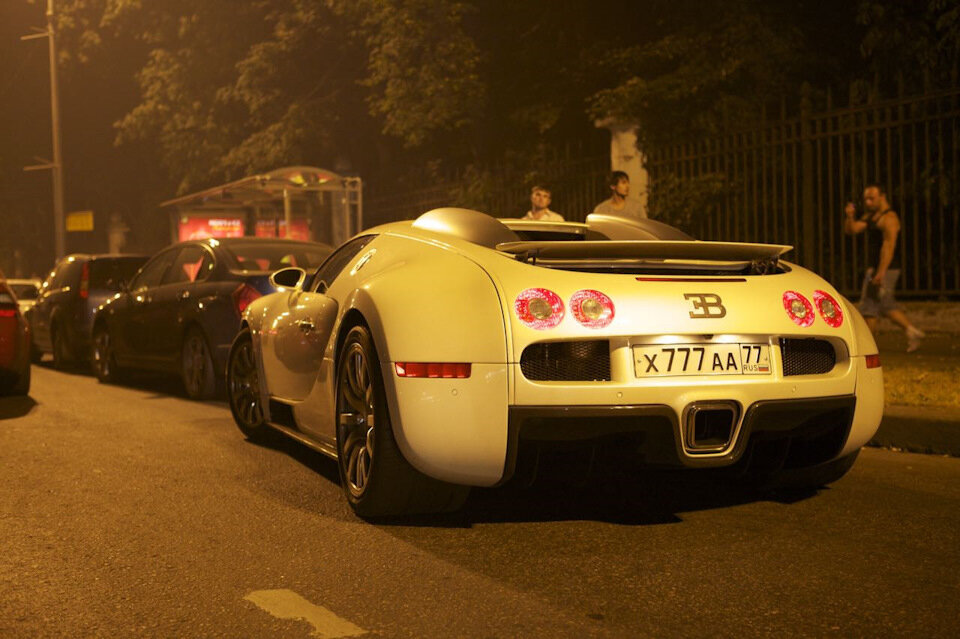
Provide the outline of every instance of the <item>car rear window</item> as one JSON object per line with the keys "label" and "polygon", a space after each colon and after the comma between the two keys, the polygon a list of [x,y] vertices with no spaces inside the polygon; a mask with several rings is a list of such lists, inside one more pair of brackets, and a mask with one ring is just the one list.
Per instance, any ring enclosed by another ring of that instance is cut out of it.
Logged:
{"label": "car rear window", "polygon": [[293,266],[302,268],[309,271],[318,267],[332,250],[323,244],[302,244],[259,242],[234,242],[224,247],[228,254],[233,258],[240,269],[248,271],[272,271]]}
{"label": "car rear window", "polygon": [[96,289],[105,289],[119,292],[121,282],[129,282],[139,269],[146,261],[147,257],[123,257],[121,258],[101,258],[91,261],[89,269],[89,287]]}
{"label": "car rear window", "polygon": [[38,298],[38,290],[36,286],[32,284],[27,284],[7,283],[15,296],[20,300],[32,300]]}

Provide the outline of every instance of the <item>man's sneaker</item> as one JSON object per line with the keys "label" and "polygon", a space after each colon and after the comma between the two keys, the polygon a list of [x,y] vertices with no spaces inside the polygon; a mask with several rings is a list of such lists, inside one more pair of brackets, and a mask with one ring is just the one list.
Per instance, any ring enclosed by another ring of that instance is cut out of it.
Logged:
{"label": "man's sneaker", "polygon": [[907,340],[907,345],[906,352],[908,353],[916,351],[919,348],[921,341],[925,336],[924,332],[914,327],[909,327],[906,332]]}

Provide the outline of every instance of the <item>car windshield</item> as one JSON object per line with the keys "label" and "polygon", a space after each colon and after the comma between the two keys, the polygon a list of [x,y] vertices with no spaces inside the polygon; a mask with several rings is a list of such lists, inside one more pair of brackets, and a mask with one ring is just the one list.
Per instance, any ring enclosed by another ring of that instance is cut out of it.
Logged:
{"label": "car windshield", "polygon": [[224,248],[233,258],[240,269],[247,271],[271,271],[292,266],[302,268],[309,271],[318,267],[332,250],[323,244],[307,243],[277,242],[232,242],[228,245],[224,244]]}
{"label": "car windshield", "polygon": [[38,288],[33,284],[28,283],[24,284],[20,283],[9,283],[9,286],[18,300],[32,300],[38,298]]}
{"label": "car windshield", "polygon": [[147,259],[146,257],[118,257],[116,258],[102,258],[91,261],[89,272],[89,287],[93,289],[104,289],[112,291],[119,291],[122,282],[129,282]]}

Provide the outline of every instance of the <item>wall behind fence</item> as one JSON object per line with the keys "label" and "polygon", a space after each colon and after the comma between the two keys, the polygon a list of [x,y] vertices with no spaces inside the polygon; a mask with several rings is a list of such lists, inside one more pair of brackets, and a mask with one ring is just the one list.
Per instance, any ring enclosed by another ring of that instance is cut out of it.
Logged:
{"label": "wall behind fence", "polygon": [[960,228],[957,205],[960,190],[960,89],[936,93],[814,113],[804,104],[799,117],[784,119],[694,143],[649,150],[648,159],[655,207],[658,185],[693,182],[711,176],[721,185],[713,200],[689,218],[689,229],[697,238],[793,244],[797,249],[787,257],[822,274],[844,293],[856,296],[869,255],[867,234],[853,238],[843,234],[843,205],[849,200],[861,205],[862,188],[875,181],[885,186],[892,205],[901,217],[902,231],[898,239],[902,269],[901,290],[908,297],[960,296]]}

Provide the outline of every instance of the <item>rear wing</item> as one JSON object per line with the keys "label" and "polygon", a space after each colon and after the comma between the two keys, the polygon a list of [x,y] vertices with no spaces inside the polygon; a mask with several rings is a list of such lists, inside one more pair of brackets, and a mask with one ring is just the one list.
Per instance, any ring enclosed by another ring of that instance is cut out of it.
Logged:
{"label": "rear wing", "polygon": [[496,250],[512,255],[520,261],[555,260],[572,261],[641,260],[688,260],[718,262],[738,262],[773,261],[794,248],[788,245],[724,242],[644,240],[606,241],[527,241],[505,242],[496,245]]}

